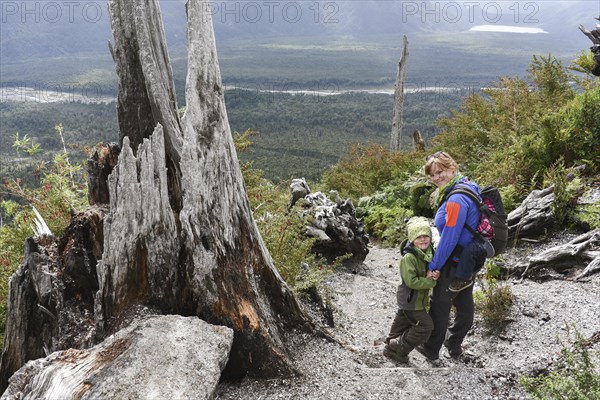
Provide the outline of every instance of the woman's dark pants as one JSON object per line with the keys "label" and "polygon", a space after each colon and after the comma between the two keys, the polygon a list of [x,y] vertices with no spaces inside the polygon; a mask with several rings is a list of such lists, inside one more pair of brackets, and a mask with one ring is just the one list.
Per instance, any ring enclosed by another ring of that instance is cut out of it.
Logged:
{"label": "woman's dark pants", "polygon": [[[456,262],[449,262],[441,269],[439,278],[431,296],[430,309],[429,314],[433,320],[434,328],[428,340],[423,346],[427,354],[437,357],[442,346],[446,340],[446,346],[451,354],[459,354],[462,350],[462,343],[473,323],[474,315],[473,285],[459,292],[452,292],[447,289],[454,276],[456,268]],[[451,326],[449,326],[449,318],[452,305],[456,308],[455,318]],[[478,270],[484,263],[478,263]]]}

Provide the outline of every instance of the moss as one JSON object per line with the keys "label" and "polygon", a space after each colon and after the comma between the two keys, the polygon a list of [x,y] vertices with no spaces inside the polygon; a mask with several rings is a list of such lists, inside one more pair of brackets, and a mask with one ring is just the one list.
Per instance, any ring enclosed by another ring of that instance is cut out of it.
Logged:
{"label": "moss", "polygon": [[600,228],[600,203],[593,204],[586,204],[578,205],[575,209],[575,211],[572,217],[576,226],[583,228],[585,230],[592,230]]}

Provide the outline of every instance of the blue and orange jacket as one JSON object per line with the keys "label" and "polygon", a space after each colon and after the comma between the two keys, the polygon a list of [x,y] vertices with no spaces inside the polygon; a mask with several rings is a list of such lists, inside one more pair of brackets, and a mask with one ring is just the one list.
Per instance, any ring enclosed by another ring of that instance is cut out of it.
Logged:
{"label": "blue and orange jacket", "polygon": [[[471,228],[476,229],[480,220],[480,212],[477,205],[466,195],[457,193],[453,194],[442,203],[436,213],[434,221],[440,235],[440,240],[433,258],[428,267],[431,271],[441,269],[453,254],[454,251],[457,246],[466,246],[474,240],[473,235],[465,226],[467,223]],[[448,194],[452,189],[460,187],[470,189],[480,197],[480,190],[478,186],[475,182],[469,181],[467,177],[463,178],[452,187],[447,189]],[[454,261],[459,260],[455,256]]]}

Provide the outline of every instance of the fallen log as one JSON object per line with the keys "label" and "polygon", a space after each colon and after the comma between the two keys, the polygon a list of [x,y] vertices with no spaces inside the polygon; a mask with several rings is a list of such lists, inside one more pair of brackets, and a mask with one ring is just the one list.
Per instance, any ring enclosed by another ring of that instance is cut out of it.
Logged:
{"label": "fallen log", "polygon": [[552,225],[554,217],[552,206],[554,199],[554,185],[542,190],[533,190],[518,207],[507,215],[507,224],[509,228],[509,238],[514,239],[518,238],[535,236],[543,232]]}
{"label": "fallen log", "polygon": [[530,257],[525,261],[517,264],[512,268],[513,273],[522,271],[521,277],[549,278],[555,278],[544,272],[544,270],[548,270],[564,273],[569,271],[574,268],[580,268],[584,266],[584,270],[571,279],[577,280],[600,271],[600,252],[595,249],[600,245],[600,229],[596,229],[588,232],[577,237],[567,243],[552,247],[534,256]]}
{"label": "fallen log", "polygon": [[597,255],[587,266],[584,270],[575,277],[574,280],[581,280],[581,279],[592,275],[600,271],[600,252],[595,252]]}

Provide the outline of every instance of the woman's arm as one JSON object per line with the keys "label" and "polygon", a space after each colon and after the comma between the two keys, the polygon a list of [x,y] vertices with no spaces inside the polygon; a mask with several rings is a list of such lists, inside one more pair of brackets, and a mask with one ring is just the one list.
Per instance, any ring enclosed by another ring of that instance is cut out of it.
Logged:
{"label": "woman's arm", "polygon": [[441,233],[440,238],[436,252],[432,260],[429,265],[429,270],[438,270],[443,267],[452,254],[458,242],[466,221],[468,204],[466,197],[460,194],[453,194],[444,205],[445,209],[445,225]]}

